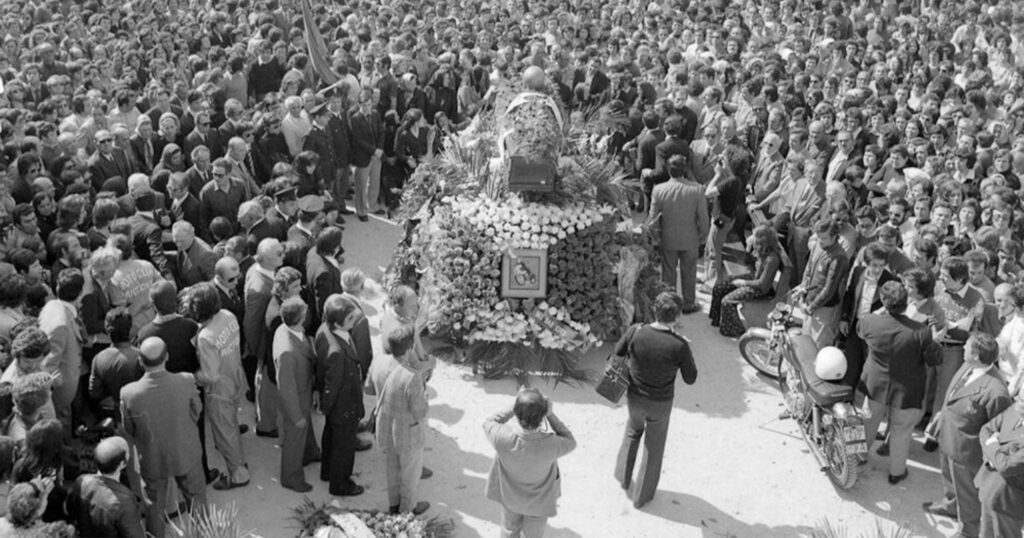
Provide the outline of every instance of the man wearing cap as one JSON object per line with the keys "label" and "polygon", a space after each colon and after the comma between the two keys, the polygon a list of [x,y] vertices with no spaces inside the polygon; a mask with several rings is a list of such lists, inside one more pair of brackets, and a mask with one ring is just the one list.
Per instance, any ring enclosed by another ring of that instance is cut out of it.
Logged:
{"label": "man wearing cap", "polygon": [[252,241],[257,244],[268,237],[276,239],[281,242],[286,241],[289,225],[296,210],[297,200],[296,195],[297,189],[289,184],[286,180],[279,180],[272,186],[275,206],[265,212],[264,217],[255,223],[248,232]]}
{"label": "man wearing cap", "polygon": [[114,146],[114,136],[108,131],[104,129],[96,132],[95,138],[97,149],[89,158],[88,163],[89,171],[92,177],[93,187],[98,191],[106,180],[115,176],[127,178],[133,171],[122,151]]}
{"label": "man wearing cap", "polygon": [[164,514],[167,504],[168,480],[175,480],[179,489],[190,504],[201,506],[206,504],[206,484],[201,462],[201,449],[196,429],[202,405],[194,376],[190,373],[170,373],[166,370],[167,344],[159,337],[149,337],[139,345],[140,361],[146,372],[141,379],[121,388],[121,411],[125,433],[131,438],[139,455],[140,474],[145,482],[147,496],[152,503],[146,517],[146,530],[154,536],[164,536],[165,527]]}
{"label": "man wearing cap", "polygon": [[301,259],[306,260],[306,254],[315,242],[316,235],[319,231],[321,216],[325,206],[322,198],[315,195],[308,195],[299,199],[297,205],[297,222],[288,229],[287,236],[287,241],[295,245],[297,250],[301,251]]}
{"label": "man wearing cap", "polygon": [[303,149],[317,154],[320,159],[314,172],[315,183],[300,182],[297,193],[300,197],[313,194],[321,195],[321,189],[331,187],[335,182],[335,175],[339,165],[336,161],[335,149],[328,128],[332,114],[325,103],[320,103],[313,107],[310,115],[312,120],[312,128],[303,143]]}

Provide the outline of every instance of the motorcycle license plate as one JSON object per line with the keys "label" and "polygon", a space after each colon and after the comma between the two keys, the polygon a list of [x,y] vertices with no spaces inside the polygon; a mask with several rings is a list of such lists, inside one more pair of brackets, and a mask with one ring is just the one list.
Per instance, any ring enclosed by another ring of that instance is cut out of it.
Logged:
{"label": "motorcycle license plate", "polygon": [[865,437],[865,430],[863,425],[857,425],[855,426],[847,426],[843,428],[844,437],[846,442],[846,454],[858,454],[867,452],[867,447]]}

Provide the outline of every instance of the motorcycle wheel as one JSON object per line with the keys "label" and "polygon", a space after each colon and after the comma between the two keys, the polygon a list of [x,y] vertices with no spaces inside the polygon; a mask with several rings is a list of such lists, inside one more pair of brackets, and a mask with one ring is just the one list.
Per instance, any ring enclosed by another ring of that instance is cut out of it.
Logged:
{"label": "motorcycle wheel", "polygon": [[829,477],[837,487],[843,490],[850,490],[857,481],[859,469],[857,456],[853,454],[846,454],[846,441],[841,426],[834,425],[829,428],[828,437],[828,445],[823,448],[829,463]]}
{"label": "motorcycle wheel", "polygon": [[739,346],[740,352],[745,361],[747,362],[760,373],[770,378],[774,379],[778,379],[778,362],[772,360],[772,356],[769,340],[761,335],[747,333],[742,336],[739,341]]}

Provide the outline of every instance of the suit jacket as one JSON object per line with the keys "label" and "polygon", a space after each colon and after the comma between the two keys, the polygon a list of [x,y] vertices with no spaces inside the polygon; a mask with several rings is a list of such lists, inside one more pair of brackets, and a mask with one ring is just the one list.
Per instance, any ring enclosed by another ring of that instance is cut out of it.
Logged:
{"label": "suit jacket", "polygon": [[362,394],[362,383],[355,351],[352,345],[331,332],[326,325],[321,325],[316,333],[314,341],[316,357],[315,367],[316,387],[322,394],[321,405],[326,421],[332,424],[352,423],[358,421],[365,413]]}
{"label": "suit jacket", "polygon": [[202,239],[196,238],[191,247],[185,251],[177,251],[175,261],[175,272],[180,289],[211,280],[214,275],[214,267],[218,259],[217,255],[208,247]]}
{"label": "suit jacket", "polygon": [[281,242],[286,241],[290,223],[285,216],[280,213],[276,207],[266,211],[265,216],[254,224],[250,230],[250,234],[254,240],[256,245],[265,238],[274,238]]}
{"label": "suit jacket", "polygon": [[367,378],[373,358],[373,351],[368,318],[362,308],[361,303],[357,298],[344,294],[358,305],[360,319],[356,321],[350,333],[360,368],[361,377],[364,381]]}
{"label": "suit jacket", "polygon": [[187,182],[189,192],[198,199],[200,193],[205,185],[212,180],[212,170],[208,169],[205,173],[199,171],[195,166],[192,166],[184,172]]}
{"label": "suit jacket", "polygon": [[[843,297],[841,305],[840,320],[850,323],[855,322],[857,317],[856,312],[860,305],[865,278],[864,278],[866,267],[862,265],[854,268],[851,273],[850,280]],[[886,283],[898,279],[889,270],[883,269],[883,273],[879,276],[869,311],[874,312],[883,306],[880,299],[879,293],[882,286]],[[851,327],[852,331],[856,327]]]}
{"label": "suit jacket", "polygon": [[93,187],[98,191],[102,188],[104,181],[112,177],[117,176],[127,179],[134,171],[128,161],[123,151],[117,148],[112,148],[110,158],[104,157],[98,151],[88,158],[88,169],[92,176]]}
{"label": "suit jacket", "polygon": [[164,278],[172,278],[171,269],[163,249],[163,232],[159,224],[150,216],[137,213],[128,218],[131,225],[133,247],[137,257],[142,260],[151,262]]}
{"label": "suit jacket", "polygon": [[[118,207],[118,218],[129,218],[134,215],[136,211],[135,198],[136,195],[129,193],[121,194],[117,199]],[[157,209],[167,208],[167,202],[163,193],[154,191],[155,203]]]}
{"label": "suit jacket", "polygon": [[184,221],[188,222],[193,225],[196,234],[200,237],[206,238],[209,234],[208,227],[208,223],[204,223],[201,219],[200,203],[197,197],[190,193],[177,205],[173,199],[168,198],[169,208],[173,222]]}
{"label": "suit jacket", "polygon": [[351,132],[350,143],[350,160],[352,165],[359,168],[369,166],[372,156],[378,149],[383,151],[384,143],[384,131],[380,116],[374,110],[367,115],[355,110],[350,116],[349,123]]}
{"label": "suit jacket", "polygon": [[312,296],[318,320],[322,315],[324,303],[330,295],[343,292],[341,285],[341,270],[318,253],[317,249],[314,247],[309,250],[306,260],[306,282],[313,292]]}
{"label": "suit jacket", "polygon": [[959,463],[963,464],[976,471],[983,464],[983,458],[979,435],[981,428],[1012,404],[1006,385],[995,366],[979,377],[962,387],[957,387],[962,377],[969,374],[972,369],[967,365],[963,365],[953,377],[944,397],[944,404],[938,419],[938,440],[943,453]]}
{"label": "suit jacket", "polygon": [[[1014,404],[981,428],[980,437],[985,464],[976,476],[975,483],[979,489],[979,499],[984,506],[1005,514],[1018,515],[1024,512],[1024,426],[1021,422],[1024,417],[1019,405]],[[984,442],[994,435],[998,435],[998,440],[990,445]]]}
{"label": "suit jacket", "polygon": [[[319,162],[314,172],[314,176],[320,185],[326,186],[331,184],[334,175],[339,165],[334,145],[329,130],[315,125],[305,139],[303,145],[303,150],[315,152],[320,158]],[[297,196],[301,197],[312,194],[319,194],[320,188],[300,182]]]}
{"label": "suit jacket", "polygon": [[205,137],[196,130],[189,131],[183,142],[183,154],[190,165],[192,164],[191,157],[191,153],[196,147],[203,146],[211,151],[211,160],[223,155],[223,149],[220,154],[215,156],[213,152],[217,149],[222,147],[218,137],[218,130],[210,129]]}
{"label": "suit jacket", "polygon": [[194,376],[189,373],[162,372],[148,372],[139,380],[124,386],[121,390],[121,412],[124,430],[134,442],[139,454],[140,475],[148,481],[185,475],[200,463],[202,452],[196,432],[197,423],[202,405]]}
{"label": "suit jacket", "polygon": [[77,383],[81,372],[82,352],[82,344],[84,340],[78,315],[73,304],[57,299],[51,299],[41,310],[38,317],[39,328],[47,334],[50,344],[50,352],[43,361],[42,366],[44,371],[60,373],[60,377],[55,384]]}
{"label": "suit jacket", "polygon": [[650,222],[658,221],[661,229],[661,246],[663,250],[697,251],[702,238],[706,237],[709,229],[708,205],[704,193],[704,187],[694,182],[672,180],[655,186],[652,192],[650,215]]}
{"label": "suit jacket", "polygon": [[428,406],[425,393],[425,385],[421,374],[407,365],[399,363],[389,375],[378,397],[376,431],[377,446],[386,452],[393,451],[401,453],[422,448],[424,444]]}
{"label": "suit jacket", "polygon": [[143,525],[144,506],[142,498],[126,486],[115,480],[96,474],[85,474],[77,478],[66,501],[66,509],[80,536],[89,537],[102,537],[145,538],[146,534]]}
{"label": "suit jacket", "polygon": [[350,165],[351,138],[351,129],[349,123],[349,119],[347,115],[336,115],[332,114],[328,122],[327,129],[331,140],[335,165],[341,167],[346,167]]}
{"label": "suit jacket", "polygon": [[280,394],[280,405],[285,419],[293,424],[311,417],[312,410],[315,354],[310,340],[303,334],[301,338],[282,323],[274,333],[272,347],[273,359],[277,375],[276,379]]}
{"label": "suit jacket", "polygon": [[[840,162],[838,162],[834,173],[830,175],[829,168],[832,163],[832,156],[824,164],[824,173],[826,178],[826,182],[833,181],[842,181],[845,176],[845,172],[847,168],[861,161],[861,157],[858,153],[853,152]],[[835,157],[834,152],[833,157]]]}
{"label": "suit jacket", "polygon": [[676,138],[668,137],[662,142],[658,144],[655,149],[655,163],[654,172],[650,179],[655,183],[661,183],[667,181],[670,177],[667,166],[669,159],[675,155],[683,155],[686,159],[687,163],[692,163],[692,153],[688,142],[680,138]]}
{"label": "suit jacket", "polygon": [[146,140],[137,133],[135,133],[129,139],[129,145],[130,149],[133,153],[134,159],[142,168],[140,172],[147,174],[152,173],[153,169],[158,163],[161,156],[155,150],[155,146],[150,139],[150,147],[154,150],[147,160],[146,155]]}
{"label": "suit jacket", "polygon": [[645,132],[641,135],[637,145],[637,155],[636,168],[639,172],[644,169],[650,169],[654,170],[656,165],[656,147],[666,139],[666,135],[662,129],[659,128],[654,130]]}
{"label": "suit jacket", "polygon": [[882,314],[871,314],[859,320],[856,332],[868,347],[868,356],[861,378],[862,388],[867,396],[873,400],[898,409],[921,409],[924,401],[926,378],[926,365],[938,365],[942,359],[938,347],[932,339],[931,330],[927,325],[912,320],[901,314],[895,316],[887,312]]}
{"label": "suit jacket", "polygon": [[272,360],[272,344],[273,337],[265,328],[264,322],[268,305],[272,296],[271,291],[274,280],[260,272],[258,264],[254,264],[246,271],[244,292],[245,310],[246,315],[243,321],[243,337],[246,344],[246,350],[243,356],[256,357],[259,361]]}

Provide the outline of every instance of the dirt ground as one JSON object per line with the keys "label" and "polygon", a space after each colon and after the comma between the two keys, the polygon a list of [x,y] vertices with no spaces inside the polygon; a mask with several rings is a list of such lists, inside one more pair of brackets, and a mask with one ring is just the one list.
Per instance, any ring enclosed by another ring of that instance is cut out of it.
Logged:
{"label": "dirt ground", "polygon": [[[735,340],[721,337],[709,325],[706,315],[693,313],[685,331],[694,346],[700,376],[693,387],[678,381],[665,459],[657,496],[641,510],[635,510],[611,475],[627,415],[624,406],[613,406],[595,394],[591,386],[576,387],[539,381],[535,385],[551,397],[558,415],[575,434],[579,447],[560,462],[563,488],[558,515],[550,520],[548,536],[564,538],[579,537],[749,537],[754,538],[807,536],[825,518],[855,535],[873,530],[879,522],[890,527],[904,523],[915,537],[952,536],[957,523],[923,513],[922,502],[942,496],[936,454],[923,453],[919,438],[912,447],[909,478],[897,486],[887,484],[885,459],[873,454],[854,490],[838,492],[815,464],[793,423],[776,419],[782,406],[778,390],[740,358]],[[493,453],[481,429],[484,418],[511,405],[517,387],[512,380],[484,381],[465,367],[441,363],[430,385],[430,411],[425,464],[436,472],[432,478],[421,482],[421,497],[434,505],[428,514],[453,517],[459,538],[497,537],[500,506],[484,497],[485,483]],[[249,487],[229,492],[212,492],[211,499],[221,505],[235,502],[242,529],[266,538],[287,538],[297,534],[291,511],[304,497],[278,485],[279,448],[274,441],[248,434],[243,437],[253,478]],[[400,233],[396,226],[378,218],[364,224],[351,219],[345,234],[346,266],[359,266],[376,279],[382,273]],[[355,480],[368,488],[362,496],[339,498],[341,505],[359,509],[386,509],[386,480],[381,453],[375,449],[357,454]],[[307,481],[315,486],[307,496],[318,502],[332,500],[315,464],[306,469]],[[600,370],[608,345],[582,359],[595,372]],[[251,405],[242,410],[246,423],[253,425]],[[211,448],[211,462],[221,463]],[[322,417],[315,418],[318,436]],[[380,298],[370,302],[379,309]]]}

